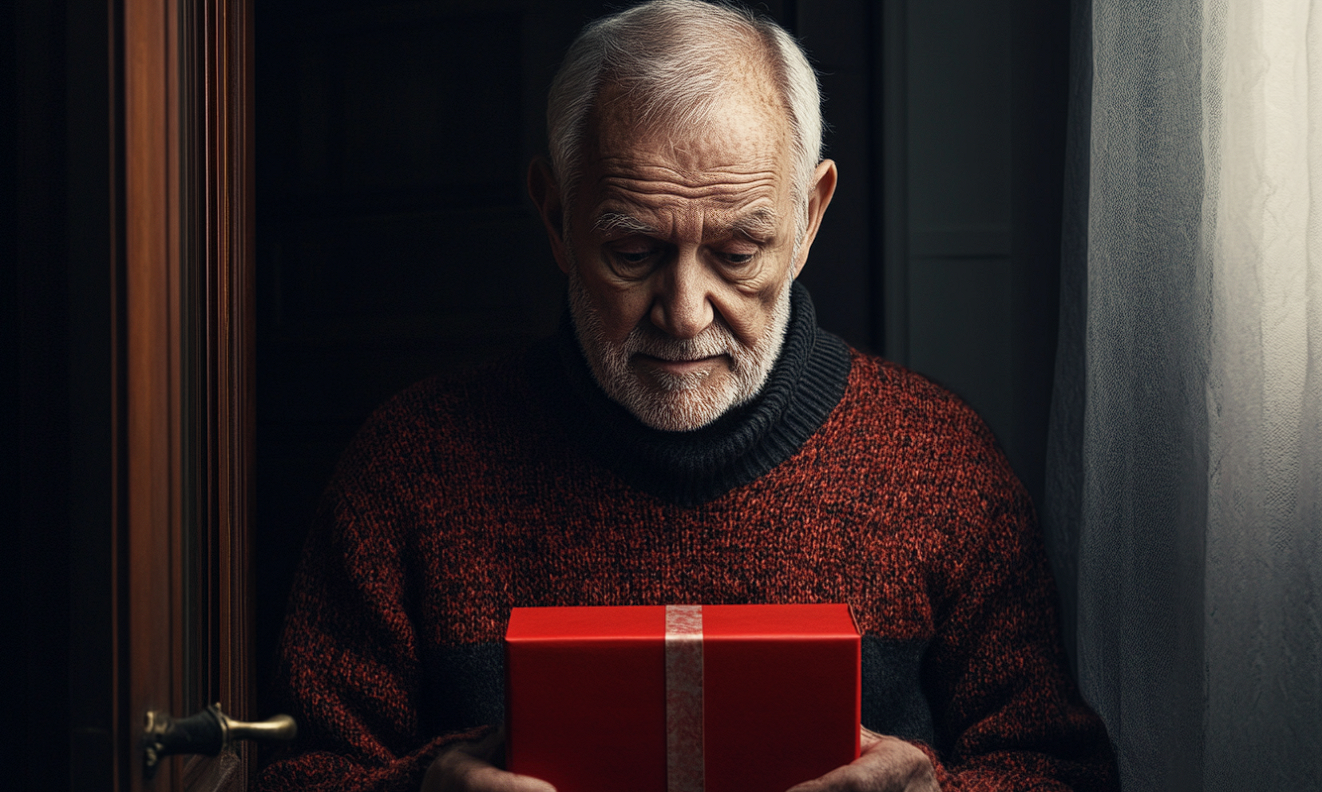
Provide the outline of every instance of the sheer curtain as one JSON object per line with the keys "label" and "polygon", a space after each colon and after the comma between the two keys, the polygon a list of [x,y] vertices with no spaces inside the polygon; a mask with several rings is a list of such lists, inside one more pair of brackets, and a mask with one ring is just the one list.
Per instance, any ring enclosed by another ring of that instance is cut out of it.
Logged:
{"label": "sheer curtain", "polygon": [[1081,54],[1074,95],[1070,197],[1067,212],[1061,334],[1051,439],[1052,471],[1043,518],[1066,605],[1066,623],[1082,689],[1109,725],[1127,790],[1322,790],[1322,0],[1076,0],[1076,52]]}

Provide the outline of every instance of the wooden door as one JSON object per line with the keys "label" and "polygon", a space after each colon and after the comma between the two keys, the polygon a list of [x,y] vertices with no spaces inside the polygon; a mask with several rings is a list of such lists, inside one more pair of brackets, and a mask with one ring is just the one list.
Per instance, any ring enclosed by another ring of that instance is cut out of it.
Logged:
{"label": "wooden door", "polygon": [[241,745],[216,757],[186,756],[167,759],[151,779],[145,777],[140,735],[148,710],[184,717],[216,701],[240,720],[250,712],[249,484],[252,450],[251,309],[252,305],[251,158],[249,0],[124,0],[122,7],[122,116],[122,254],[115,266],[117,357],[116,491],[117,597],[115,699],[119,706],[116,786],[130,790],[244,790],[250,752]]}

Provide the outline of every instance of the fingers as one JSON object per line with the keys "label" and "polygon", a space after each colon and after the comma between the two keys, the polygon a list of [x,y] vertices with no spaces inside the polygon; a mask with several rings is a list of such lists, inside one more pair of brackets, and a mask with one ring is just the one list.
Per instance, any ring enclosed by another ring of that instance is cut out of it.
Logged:
{"label": "fingers", "polygon": [[438,755],[429,768],[422,787],[423,792],[556,792],[555,787],[542,780],[501,770],[491,763],[492,758],[503,748],[504,734],[502,729],[493,732],[479,742],[454,744]]}
{"label": "fingers", "polygon": [[880,790],[889,788],[873,786],[869,773],[858,767],[856,762],[836,769],[819,778],[799,784],[791,788],[788,792],[870,792],[875,789]]}
{"label": "fingers", "polygon": [[469,758],[472,764],[462,767],[455,786],[449,787],[446,792],[523,792],[556,792],[555,787],[547,782],[528,776],[516,774],[501,770],[476,758]]}
{"label": "fingers", "polygon": [[819,778],[795,786],[787,792],[939,792],[934,770],[926,755],[916,747],[900,739],[874,733],[861,727],[860,738],[861,748],[860,757],[850,764],[836,769]]}

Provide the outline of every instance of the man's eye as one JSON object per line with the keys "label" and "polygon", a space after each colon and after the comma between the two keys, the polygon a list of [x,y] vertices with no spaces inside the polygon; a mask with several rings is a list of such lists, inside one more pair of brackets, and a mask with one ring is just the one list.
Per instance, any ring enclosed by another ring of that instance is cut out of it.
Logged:
{"label": "man's eye", "polygon": [[755,254],[751,253],[724,252],[721,257],[728,263],[734,265],[742,265],[751,262]]}
{"label": "man's eye", "polygon": [[656,264],[659,252],[655,247],[631,247],[621,249],[614,249],[608,248],[606,252],[606,259],[618,277],[631,278],[644,277]]}
{"label": "man's eye", "polygon": [[614,254],[623,263],[631,265],[638,265],[647,261],[652,255],[654,251],[648,250],[642,251],[618,251]]}

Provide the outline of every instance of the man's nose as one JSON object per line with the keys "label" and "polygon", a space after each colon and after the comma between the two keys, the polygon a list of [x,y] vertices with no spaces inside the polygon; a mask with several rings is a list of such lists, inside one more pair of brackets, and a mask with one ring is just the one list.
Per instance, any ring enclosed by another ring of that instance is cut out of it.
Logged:
{"label": "man's nose", "polygon": [[651,308],[650,319],[657,328],[676,338],[694,338],[713,323],[714,311],[711,300],[709,278],[695,252],[680,251],[667,267],[658,272],[656,291]]}

